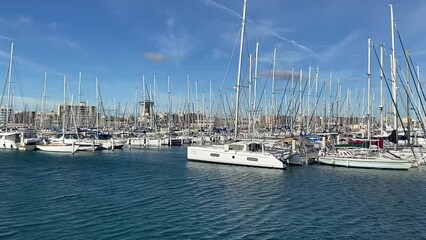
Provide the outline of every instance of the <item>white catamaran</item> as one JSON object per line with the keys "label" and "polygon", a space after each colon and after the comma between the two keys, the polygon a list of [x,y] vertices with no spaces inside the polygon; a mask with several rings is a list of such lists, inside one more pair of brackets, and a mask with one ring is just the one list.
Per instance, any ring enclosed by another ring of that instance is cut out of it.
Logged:
{"label": "white catamaran", "polygon": [[[255,141],[243,141],[222,145],[200,146],[189,146],[187,150],[187,156],[188,160],[214,163],[246,166],[270,168],[284,169],[287,167],[286,160],[281,160],[276,156],[266,151],[263,143]],[[235,118],[234,139],[237,139],[238,135],[238,121],[239,103],[240,87],[241,71],[244,37],[246,14],[247,0],[244,0],[241,35],[237,80],[236,93],[236,107]]]}

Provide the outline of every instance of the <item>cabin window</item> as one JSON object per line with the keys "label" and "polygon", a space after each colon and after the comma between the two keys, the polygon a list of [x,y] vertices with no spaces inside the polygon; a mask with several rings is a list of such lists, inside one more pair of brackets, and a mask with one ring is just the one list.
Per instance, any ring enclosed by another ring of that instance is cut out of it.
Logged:
{"label": "cabin window", "polygon": [[248,145],[249,151],[254,152],[262,152],[262,145],[257,143],[251,143]]}
{"label": "cabin window", "polygon": [[230,144],[229,146],[229,150],[234,150],[239,151],[243,150],[243,147],[245,146],[241,145],[234,145]]}
{"label": "cabin window", "polygon": [[213,153],[211,153],[210,156],[215,157],[219,157],[219,154]]}
{"label": "cabin window", "polygon": [[247,160],[252,161],[258,161],[258,158],[248,157],[247,156]]}

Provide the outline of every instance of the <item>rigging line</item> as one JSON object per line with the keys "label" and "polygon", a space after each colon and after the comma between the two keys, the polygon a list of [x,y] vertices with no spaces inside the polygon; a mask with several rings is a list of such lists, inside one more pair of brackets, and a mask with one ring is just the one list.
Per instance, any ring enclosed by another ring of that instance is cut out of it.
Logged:
{"label": "rigging line", "polygon": [[[413,72],[411,68],[412,67],[409,67],[411,77],[415,82],[417,78],[417,80],[420,84],[421,91],[420,92],[418,88],[417,85],[418,84],[414,84],[418,95],[420,98],[419,92],[423,93],[422,94],[424,99],[426,100],[426,98],[425,94],[423,90],[422,84],[421,84],[419,79],[417,75],[417,73],[415,73],[416,78],[414,78]],[[404,56],[407,62],[412,63],[408,65],[413,66],[414,66],[413,62],[412,61],[411,56],[407,56],[406,52],[405,54],[404,52]],[[397,29],[397,34],[402,48],[405,49],[404,46],[403,42],[398,30]],[[422,101],[419,103],[421,103],[422,109],[424,114],[426,115],[426,111]]]}
{"label": "rigging line", "polygon": [[[258,102],[256,106],[260,106],[260,104],[265,93],[266,86],[270,76],[271,72],[268,72],[268,74],[262,89],[261,94],[259,98]],[[258,113],[258,109],[256,107],[255,112],[256,113]],[[270,69],[272,69],[272,65],[273,65],[271,62]]]}
{"label": "rigging line", "polygon": [[[287,105],[287,110],[285,116],[289,116],[288,115],[293,104],[294,98],[295,97],[294,94],[298,86],[299,82],[299,80],[298,82],[296,79],[295,84],[292,88],[293,88],[292,91],[292,97],[288,106]],[[292,126],[293,124],[293,119],[294,118],[290,117],[290,122]],[[295,109],[291,109],[291,110],[293,113]],[[296,105],[295,103],[294,105]]]}
{"label": "rigging line", "polygon": [[342,111],[345,106],[346,101],[347,101],[348,96],[346,93],[346,96],[341,104],[340,109],[339,111],[339,108],[337,113],[339,116],[341,112],[342,114]]}
{"label": "rigging line", "polygon": [[[416,115],[417,121],[418,119],[422,127],[422,130],[425,131],[425,129],[417,108],[414,106],[413,101],[412,101],[408,90],[406,85],[403,81],[399,71],[398,72],[398,76],[401,84],[403,88],[405,93],[407,96],[407,100]],[[404,108],[407,115],[407,116],[409,115],[407,111],[408,110]],[[411,120],[407,118],[407,121]],[[409,135],[408,137],[410,137]]]}
{"label": "rigging line", "polygon": [[[383,75],[383,77],[385,80],[386,86],[389,93],[391,93],[392,92],[389,86],[389,84],[387,80],[389,78],[387,78],[382,65],[381,66],[380,61],[375,47],[373,44],[373,48],[375,55],[376,59],[379,63],[380,68]],[[391,99],[392,103],[395,108],[397,107],[396,102],[396,98],[395,100],[391,94]],[[400,115],[398,110],[395,111],[397,111],[396,113],[399,120],[403,127],[402,119]],[[403,128],[404,130],[405,133],[405,128]]]}
{"label": "rigging line", "polygon": [[[298,115],[301,104],[301,102],[299,102],[299,96],[301,95],[303,96],[307,87],[308,83],[308,81],[306,81],[304,85],[302,93],[299,93],[298,97],[296,101],[297,108],[296,112],[294,116],[294,122],[296,119],[297,115]],[[299,123],[300,127],[302,124],[303,123]]]}
{"label": "rigging line", "polygon": [[20,63],[16,62],[16,58],[13,58],[12,60],[14,64],[13,63],[15,74],[16,78],[16,82],[18,85],[18,87],[22,103],[23,106],[25,106],[25,103],[23,95],[23,88],[20,80],[19,69],[19,64]]}
{"label": "rigging line", "polygon": [[[420,112],[418,112],[418,110],[414,105],[407,90],[404,88],[406,88],[404,83],[403,83],[400,75],[398,74],[399,77],[402,84],[407,95],[407,101],[409,101],[414,111],[415,111],[416,117],[419,121],[421,123],[422,129],[425,133],[425,130],[423,122],[420,116]],[[414,85],[416,89],[418,96],[420,99],[419,90],[417,87],[417,84],[415,84],[416,78],[414,78],[413,72],[411,67],[414,66],[411,59],[406,51],[404,51],[404,56],[407,63],[409,67],[410,75],[414,82]],[[399,39],[402,48],[405,49],[403,44],[402,39],[399,33],[399,31],[397,31],[397,32]],[[422,107],[423,112],[426,114],[422,101],[420,101],[420,103]],[[407,115],[408,115],[407,109],[406,111]],[[413,95],[411,91],[411,95]],[[416,75],[417,77],[417,72]],[[423,95],[424,97],[424,92]]]}
{"label": "rigging line", "polygon": [[[290,74],[288,77],[286,86],[283,92],[283,95],[280,102],[277,114],[278,117],[280,114],[282,109],[282,105],[284,101],[284,97],[285,98],[288,87],[290,80]],[[281,128],[279,132],[283,131],[282,130],[282,128]],[[287,116],[283,116],[286,118],[287,118]]]}
{"label": "rigging line", "polygon": [[[398,118],[400,122],[402,127],[403,127],[404,135],[407,136],[407,131],[405,127],[404,126],[401,115],[400,116],[399,112],[397,108],[396,101],[391,93],[390,99],[391,98],[394,108],[395,106],[396,112],[397,118]],[[384,79],[387,79],[386,75],[383,69],[383,67],[380,63],[379,57],[376,50],[375,46],[373,44],[373,48],[376,59],[379,63],[380,68]],[[388,81],[385,81],[388,92],[390,93],[392,92],[389,86],[389,85]],[[412,146],[410,146],[412,152],[414,157],[416,156],[414,152],[414,150]],[[396,133],[397,135],[398,133],[398,129],[395,129]]]}
{"label": "rigging line", "polygon": [[[284,90],[283,95],[280,102],[277,114],[277,116],[279,116],[282,109],[282,105],[286,94],[284,94],[288,91],[287,90],[290,80],[290,74],[288,77],[286,86]],[[282,127],[279,132],[279,134],[282,130]],[[286,118],[287,118],[287,116],[283,116]]]}
{"label": "rigging line", "polygon": [[[9,73],[10,75],[9,67],[8,67],[7,68],[5,79],[3,90],[0,102],[0,104],[2,107],[4,103],[3,102],[4,97],[6,88],[7,88],[8,79]],[[10,64],[9,62],[8,66],[9,66]]]}
{"label": "rigging line", "polygon": [[[316,105],[317,105],[319,101],[323,91],[325,85],[323,84],[321,88],[317,98],[316,101]],[[309,123],[309,125],[311,125],[313,118],[316,113],[316,108],[311,115]]]}
{"label": "rigging line", "polygon": [[280,102],[277,114],[278,116],[281,112],[282,106],[284,98],[286,94],[285,94],[287,91],[290,80],[290,76],[288,76],[287,83],[283,93],[283,95]]}
{"label": "rigging line", "polygon": [[[358,107],[354,108],[356,107],[354,107],[350,115],[352,118],[355,116],[355,111],[358,110]],[[356,97],[355,102],[358,102],[360,97],[360,95],[358,91],[354,92],[356,93]]]}
{"label": "rigging line", "polygon": [[224,83],[227,78],[227,77],[230,67],[232,60],[233,57],[238,43],[239,37],[241,33],[242,30],[240,26],[240,28],[236,38],[232,52],[230,57],[228,63],[225,74],[222,80],[221,86],[219,90],[220,91],[224,90],[223,89]]}

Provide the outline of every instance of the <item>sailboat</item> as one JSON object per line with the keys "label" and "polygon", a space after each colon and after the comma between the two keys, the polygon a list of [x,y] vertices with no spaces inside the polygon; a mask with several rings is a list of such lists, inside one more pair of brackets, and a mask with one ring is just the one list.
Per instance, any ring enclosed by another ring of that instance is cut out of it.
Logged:
{"label": "sailboat", "polygon": [[[331,149],[327,151],[320,150],[320,156],[318,159],[319,162],[323,164],[338,166],[364,168],[387,169],[403,170],[407,170],[412,167],[414,161],[407,158],[404,159],[391,154],[391,155],[384,154],[378,155],[372,155],[369,149],[365,152],[363,151],[347,149],[343,150],[335,149]],[[371,145],[371,103],[370,96],[371,98],[370,63],[371,40],[372,39],[368,38],[368,68],[367,72],[368,80],[368,103],[367,126],[367,137],[368,145]],[[395,61],[393,57],[392,61]]]}
{"label": "sailboat", "polygon": [[[243,142],[238,142],[222,145],[198,146],[189,146],[187,149],[187,159],[193,161],[207,162],[214,163],[236,165],[258,167],[268,168],[285,169],[288,165],[270,152],[265,151],[265,147],[263,143],[259,141],[245,141]],[[236,107],[235,118],[234,139],[237,139],[238,133],[238,117],[240,88],[241,70],[244,39],[245,24],[246,16],[247,0],[244,0],[240,47],[237,79],[236,96]]]}
{"label": "sailboat", "polygon": [[65,135],[65,121],[66,99],[66,76],[64,76],[64,87],[63,102],[62,123],[62,137],[55,139],[53,139],[49,141],[43,140],[43,144],[39,145],[36,146],[37,149],[43,151],[50,152],[71,153],[73,153],[72,154],[78,150],[79,146],[78,144],[74,143],[74,140],[70,143],[66,143],[64,135]]}

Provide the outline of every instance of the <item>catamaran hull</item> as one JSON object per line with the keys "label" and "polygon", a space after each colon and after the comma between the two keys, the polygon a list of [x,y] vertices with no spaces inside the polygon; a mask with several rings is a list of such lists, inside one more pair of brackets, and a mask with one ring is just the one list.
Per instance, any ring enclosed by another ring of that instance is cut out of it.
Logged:
{"label": "catamaran hull", "polygon": [[381,160],[375,159],[369,159],[351,158],[339,157],[327,156],[323,156],[318,158],[319,163],[324,164],[336,166],[350,167],[359,168],[385,169],[406,170],[412,167],[413,163],[410,161],[401,160],[379,159]]}
{"label": "catamaran hull", "polygon": [[18,145],[14,142],[13,141],[0,139],[0,149],[11,149],[15,150],[18,149]]}
{"label": "catamaran hull", "polygon": [[190,146],[187,150],[187,156],[188,160],[194,161],[214,163],[235,165],[257,167],[268,168],[285,169],[287,165],[272,155],[268,153],[255,153],[251,152],[247,153],[242,151],[229,150],[227,151],[223,149],[219,148],[211,147],[196,147]]}

